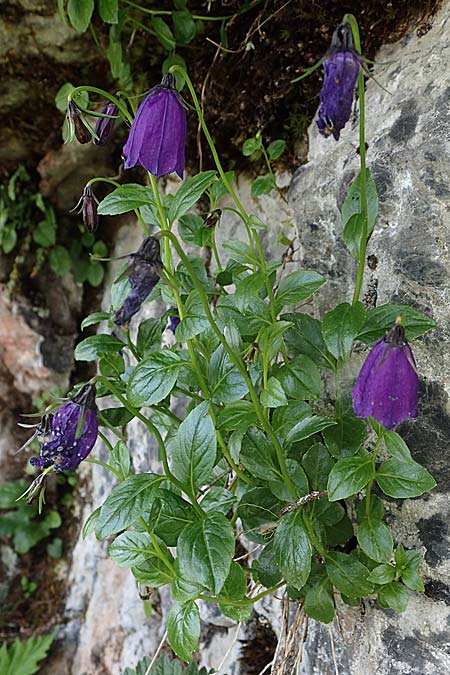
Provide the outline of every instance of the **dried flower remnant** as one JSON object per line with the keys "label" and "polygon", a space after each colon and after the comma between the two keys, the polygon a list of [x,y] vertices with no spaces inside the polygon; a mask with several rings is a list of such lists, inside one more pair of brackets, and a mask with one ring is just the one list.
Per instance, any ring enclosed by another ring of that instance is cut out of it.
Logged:
{"label": "dried flower remnant", "polygon": [[355,52],[351,27],[348,23],[343,23],[334,31],[330,49],[326,56],[324,64],[324,80],[320,96],[321,103],[318,113],[317,125],[320,133],[326,137],[333,135],[335,140],[339,140],[340,133],[350,118],[354,95],[354,91],[360,69],[360,56]]}
{"label": "dried flower remnant", "polygon": [[128,139],[123,149],[123,154],[125,158],[125,169],[140,165],[156,177],[176,172],[181,179],[185,165],[185,148],[187,128],[186,121],[186,112],[175,86],[175,76],[170,73],[163,77],[161,84],[153,88],[139,108],[130,130]]}
{"label": "dried flower remnant", "polygon": [[40,447],[40,453],[38,457],[32,457],[29,462],[34,466],[46,469],[51,467],[56,471],[75,470],[78,466],[90,453],[96,441],[98,432],[98,423],[96,414],[95,395],[95,385],[88,384],[84,386],[51,416],[51,429],[46,428],[45,436],[37,436]]}
{"label": "dried flower remnant", "polygon": [[160,254],[160,244],[158,239],[151,237],[146,238],[136,253],[130,255],[130,261],[127,269],[122,276],[129,275],[131,288],[122,306],[115,314],[114,322],[120,326],[127,326],[132,318],[139,310],[142,304],[150,293],[158,281],[160,276],[162,265]]}
{"label": "dried flower remnant", "polygon": [[68,104],[67,115],[67,120],[69,125],[70,135],[73,140],[73,133],[80,144],[85,144],[91,141],[91,133],[88,128],[84,123],[81,111],[75,103],[71,100]]}
{"label": "dried flower remnant", "polygon": [[105,145],[112,133],[119,110],[115,104],[110,102],[106,106],[102,108],[101,113],[110,117],[101,117],[97,119],[94,129],[97,138],[93,137],[93,143],[96,145]]}
{"label": "dried flower remnant", "polygon": [[82,213],[83,224],[88,232],[94,232],[98,226],[98,214],[97,209],[98,201],[89,185],[86,185],[80,199],[72,211],[76,211],[78,213]]}
{"label": "dried flower remnant", "polygon": [[418,383],[418,376],[412,350],[406,340],[404,328],[400,323],[396,323],[387,336],[377,342],[365,360],[352,391],[353,406],[356,416],[364,418],[371,416],[387,429],[391,429],[404,420],[417,417]]}

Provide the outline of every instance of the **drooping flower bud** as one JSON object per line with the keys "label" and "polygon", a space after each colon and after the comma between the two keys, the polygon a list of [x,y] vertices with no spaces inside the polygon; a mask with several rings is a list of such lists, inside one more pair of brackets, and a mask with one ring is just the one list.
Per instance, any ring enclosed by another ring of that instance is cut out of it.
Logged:
{"label": "drooping flower bud", "polygon": [[187,127],[186,122],[186,112],[175,86],[175,76],[170,73],[163,77],[161,84],[153,88],[139,108],[130,130],[128,139],[123,149],[123,154],[125,158],[125,169],[140,165],[156,177],[176,172],[181,179],[185,165],[185,148]]}
{"label": "drooping flower bud", "polygon": [[91,141],[91,134],[88,128],[84,123],[81,111],[75,103],[71,99],[68,104],[67,115],[68,122],[70,127],[73,128],[73,131],[79,143],[83,144],[87,143]]}
{"label": "drooping flower bud", "polygon": [[101,113],[110,117],[101,117],[97,119],[94,129],[97,138],[93,137],[93,143],[97,145],[105,145],[111,134],[119,111],[117,107],[114,103],[110,102],[106,106],[102,108]]}
{"label": "drooping flower bud", "polygon": [[418,385],[419,381],[412,349],[406,341],[404,327],[397,322],[388,335],[377,342],[365,360],[352,391],[353,407],[356,416],[364,418],[371,416],[387,429],[391,429],[404,420],[417,417]]}
{"label": "drooping flower bud", "polygon": [[98,216],[97,209],[98,201],[89,185],[86,185],[80,199],[72,211],[76,211],[78,213],[82,213],[83,224],[88,232],[94,232],[98,226]]}
{"label": "drooping flower bud", "polygon": [[87,384],[82,387],[68,402],[56,410],[51,419],[51,431],[41,438],[37,435],[40,447],[40,456],[29,459],[31,464],[44,469],[52,466],[55,471],[74,470],[88,456],[96,441],[98,432],[98,423],[96,415],[95,394],[95,385]]}
{"label": "drooping flower bud", "polygon": [[326,137],[333,135],[335,139],[339,141],[340,133],[350,118],[354,95],[354,91],[360,68],[360,56],[355,52],[352,31],[349,24],[343,23],[334,31],[330,49],[327,54],[324,63],[324,80],[320,96],[320,107],[318,113],[317,125],[320,133]]}
{"label": "drooping flower bud", "polygon": [[115,314],[114,322],[120,326],[127,326],[132,318],[139,310],[142,304],[158,282],[162,266],[160,255],[160,244],[158,239],[150,236],[143,241],[138,251],[130,256],[128,267],[124,274],[129,276],[131,288],[125,300],[123,305]]}

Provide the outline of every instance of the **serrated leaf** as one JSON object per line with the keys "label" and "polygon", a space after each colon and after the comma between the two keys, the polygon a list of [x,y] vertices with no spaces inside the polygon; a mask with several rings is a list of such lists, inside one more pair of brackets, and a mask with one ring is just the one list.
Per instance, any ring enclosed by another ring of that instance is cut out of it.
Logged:
{"label": "serrated leaf", "polygon": [[403,612],[406,610],[408,603],[408,591],[401,583],[394,581],[382,587],[378,592],[378,604],[384,608],[392,609],[398,612]]}
{"label": "serrated leaf", "polygon": [[96,312],[89,314],[82,322],[80,326],[82,331],[87,327],[101,322],[109,319],[109,313],[101,311]]}
{"label": "serrated leaf", "polygon": [[177,656],[186,662],[190,661],[193,652],[197,649],[200,636],[200,615],[196,603],[192,601],[185,602],[187,603],[173,605],[170,610],[167,621],[167,635],[169,644]]}
{"label": "serrated leaf", "polygon": [[244,265],[254,266],[259,264],[259,260],[253,250],[248,244],[238,240],[231,240],[223,242],[223,249],[228,253],[231,259]]}
{"label": "serrated leaf", "polygon": [[101,354],[112,353],[116,353],[126,345],[122,341],[110,335],[101,334],[92,336],[91,336],[81,341],[75,348],[74,355],[75,360],[82,361],[92,361],[97,359]]}
{"label": "serrated leaf", "polygon": [[411,498],[419,496],[435,487],[436,483],[434,479],[426,469],[412,460],[408,461],[393,458],[382,464],[376,473],[376,479],[379,486],[384,493],[390,497],[403,498]]}
{"label": "serrated leaf", "polygon": [[279,369],[277,374],[281,384],[286,394],[291,398],[301,400],[305,399],[307,400],[319,398],[321,390],[321,378],[319,369],[313,361],[306,355],[297,356],[285,366]]}
{"label": "serrated leaf", "polygon": [[103,215],[116,215],[128,212],[153,202],[153,196],[151,190],[147,187],[137,184],[130,183],[117,188],[103,199],[98,206],[98,214]]}
{"label": "serrated leaf", "polygon": [[17,639],[8,647],[5,641],[0,648],[0,672],[4,675],[32,675],[40,670],[39,662],[46,657],[55,636],[55,632],[46,635],[34,637],[22,641]]}
{"label": "serrated leaf", "polygon": [[323,433],[326,445],[332,456],[339,459],[356,454],[364,441],[366,434],[366,430],[365,423],[360,419],[346,415],[345,417],[336,419],[336,425],[326,428]]}
{"label": "serrated leaf", "polygon": [[253,181],[251,189],[251,193],[253,197],[257,197],[268,194],[276,187],[276,180],[274,175],[270,174],[259,176]]}
{"label": "serrated leaf", "polygon": [[387,451],[392,457],[402,461],[411,461],[411,454],[409,449],[403,438],[397,433],[392,431],[391,431],[383,430],[383,440]]}
{"label": "serrated leaf", "polygon": [[321,576],[308,583],[304,603],[304,610],[306,615],[316,620],[326,624],[332,622],[335,614],[335,610],[333,592],[333,588],[327,576]]}
{"label": "serrated leaf", "polygon": [[176,329],[175,335],[178,342],[184,342],[198,335],[206,330],[209,326],[209,322],[205,315],[203,304],[197,290],[192,290],[188,296],[185,305],[185,312],[184,317],[179,324]]}
{"label": "serrated leaf", "polygon": [[208,380],[212,400],[216,403],[230,403],[239,400],[248,393],[248,386],[243,377],[231,361],[229,356],[222,345],[219,345],[210,358],[208,374]]}
{"label": "serrated leaf", "polygon": [[111,451],[110,456],[111,463],[121,474],[124,480],[128,477],[130,470],[130,463],[131,465],[130,455],[129,451],[126,445],[123,441],[118,441]]}
{"label": "serrated leaf", "polygon": [[317,416],[314,415],[310,416],[309,415],[304,417],[296,424],[291,428],[286,437],[285,441],[285,445],[288,446],[306,439],[336,423],[332,418]]}
{"label": "serrated leaf", "polygon": [[149,558],[156,555],[148,532],[128,531],[118,536],[111,544],[109,548],[109,556],[119,567],[130,568],[139,565]]}
{"label": "serrated leaf", "polygon": [[188,179],[180,186],[175,195],[169,209],[168,216],[170,223],[172,223],[186,213],[194,205],[209,186],[214,182],[216,175],[216,171],[206,171],[197,174],[193,177]]}
{"label": "serrated leaf", "polygon": [[296,312],[282,315],[282,319],[287,320],[295,325],[288,330],[285,336],[285,341],[288,349],[293,355],[304,354],[310,357],[315,364],[320,368],[334,369],[336,364],[334,357],[329,352],[324,341],[321,328],[321,322],[309,316],[309,315]]}
{"label": "serrated leaf", "polygon": [[170,393],[174,386],[181,368],[184,364],[178,353],[166,349],[164,350],[156,351],[138,364],[132,373],[127,386],[127,397],[132,406],[139,407],[145,405],[149,406],[157,403],[163,400]]}
{"label": "serrated leaf", "polygon": [[300,270],[283,277],[279,285],[276,295],[276,305],[279,312],[285,306],[299,303],[305,301],[315,293],[326,281],[324,277],[316,272]]}
{"label": "serrated leaf", "polygon": [[302,588],[306,582],[309,576],[311,568],[312,549],[303,519],[303,515],[301,510],[296,510],[283,516],[275,532],[273,545],[275,557],[280,570],[287,583],[298,589]]}
{"label": "serrated leaf", "polygon": [[273,444],[260,429],[253,427],[248,430],[243,438],[240,456],[240,459],[244,466],[255,476],[264,480],[278,480],[282,479],[282,475],[278,463],[275,450]]}
{"label": "serrated leaf", "polygon": [[355,338],[363,326],[365,319],[365,309],[363,303],[359,302],[354,305],[347,303],[343,303],[326,313],[322,322],[322,333],[328,349],[336,359],[341,360],[345,359],[350,353]]}
{"label": "serrated leaf", "polygon": [[328,552],[326,559],[326,565],[327,573],[331,581],[340,593],[350,597],[363,597],[373,592],[373,586],[368,580],[369,570],[353,556],[342,553],[334,552]]}
{"label": "serrated leaf", "polygon": [[374,470],[372,457],[369,455],[363,457],[359,456],[353,457],[349,457],[339,460],[333,467],[330,473],[328,483],[328,496],[330,501],[337,501],[358,493],[366,486],[370,479],[374,477]]}
{"label": "serrated leaf", "polygon": [[95,531],[100,513],[101,507],[98,507],[94,512],[90,514],[83,526],[82,531],[82,535],[83,541],[91,533]]}
{"label": "serrated leaf", "polygon": [[422,313],[406,305],[386,304],[374,308],[367,311],[365,322],[358,334],[357,339],[367,344],[370,344],[383,337],[391,329],[400,314],[403,318],[407,340],[411,341],[424,334],[428,331],[436,327],[436,322]]}
{"label": "serrated leaf", "polygon": [[393,581],[396,575],[395,567],[391,565],[383,563],[374,568],[370,573],[368,577],[368,581],[375,584],[379,585],[383,585],[392,581]]}
{"label": "serrated leaf", "polygon": [[154,503],[154,508],[151,513],[150,522],[154,529],[155,533],[169,546],[176,546],[180,534],[186,526],[194,522],[196,518],[195,513],[192,506],[179,495],[168,490],[160,488],[156,495],[156,499]]}
{"label": "serrated leaf", "polygon": [[266,386],[261,393],[260,399],[263,406],[269,408],[275,408],[287,405],[287,399],[283,387],[278,379],[274,377],[270,377]]}
{"label": "serrated leaf", "polygon": [[185,485],[192,494],[196,493],[197,489],[211,478],[212,470],[216,460],[217,442],[214,425],[208,411],[208,402],[203,402],[193,409],[179,427],[172,451],[173,464],[172,469],[175,476]]}

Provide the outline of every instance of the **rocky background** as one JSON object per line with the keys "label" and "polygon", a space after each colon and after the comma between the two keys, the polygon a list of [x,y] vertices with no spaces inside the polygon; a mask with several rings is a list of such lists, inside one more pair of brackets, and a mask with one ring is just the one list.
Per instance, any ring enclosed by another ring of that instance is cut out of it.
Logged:
{"label": "rocky background", "polygon": [[[205,607],[200,662],[230,675],[257,675],[275,658],[275,675],[292,675],[297,656],[301,675],[425,675],[450,672],[450,546],[448,533],[450,478],[450,425],[448,397],[450,389],[449,244],[450,62],[450,4],[445,1],[435,15],[408,17],[408,30],[400,40],[380,48],[374,77],[366,87],[368,162],[381,198],[378,225],[369,246],[371,269],[366,276],[366,289],[378,294],[378,302],[406,303],[434,317],[440,327],[414,344],[421,378],[420,415],[401,430],[415,457],[432,472],[439,486],[424,498],[387,503],[389,521],[399,543],[424,547],[425,596],[412,595],[407,612],[401,616],[369,602],[360,608],[339,607],[339,617],[329,629],[310,620],[308,627],[292,606],[289,612],[281,598],[261,603],[249,626],[230,625]],[[58,635],[42,672],[51,675],[120,675],[126,666],[134,666],[143,655],[152,655],[163,637],[168,598],[162,593],[151,597],[152,613],[147,617],[130,573],[115,566],[107,557],[107,543],[81,539],[80,527],[113,486],[110,477],[98,466],[84,465],[70,505],[61,507],[65,556],[55,561],[47,557],[44,543],[25,556],[18,556],[4,540],[1,544],[0,604],[5,608],[0,639],[48,632],[56,624]],[[34,172],[42,193],[50,198],[66,228],[76,228],[78,220],[65,214],[76,202],[86,180],[93,175],[115,175],[120,149],[60,145],[59,128],[63,118],[42,93],[46,85],[54,92],[66,81],[98,83],[107,76],[107,68],[93,48],[89,35],[79,35],[59,21],[53,3],[20,1],[1,3],[0,33],[2,82],[0,141],[0,170],[4,178],[21,162]],[[37,279],[26,279],[12,297],[4,290],[0,300],[0,473],[2,482],[23,475],[25,456],[12,454],[24,439],[15,426],[19,414],[30,410],[43,391],[63,391],[87,374],[72,359],[73,346],[80,337],[79,322],[88,312],[108,304],[108,288],[114,269],[108,272],[104,299],[100,291],[77,284],[69,275],[61,280],[44,269]],[[280,167],[280,186],[290,185],[287,205],[281,197],[263,197],[256,201],[250,196],[250,178],[241,172],[237,185],[246,206],[272,225],[264,244],[269,256],[279,258],[285,249],[276,241],[280,232],[295,240],[293,264],[321,271],[329,280],[313,308],[318,312],[350,298],[355,265],[341,242],[340,204],[358,168],[356,115],[337,142],[319,136],[313,123],[308,132],[308,161],[294,171],[305,151],[304,141],[293,148],[289,167]],[[114,223],[102,223],[102,234],[114,256],[135,250],[142,236],[135,224],[125,219]],[[136,470],[148,470],[157,460],[153,442],[134,421],[129,428],[129,445]],[[39,581],[38,593],[27,602],[17,590],[22,573]],[[276,653],[277,638],[286,626],[293,625],[293,648]],[[236,237],[237,224],[229,217],[221,222],[220,240]],[[358,354],[346,375],[350,383],[364,357]],[[0,261],[0,278],[6,283],[11,266],[8,260]],[[56,502],[68,487],[54,485],[48,499]],[[95,455],[101,459],[108,452],[98,443]],[[357,2],[346,9],[358,13]],[[43,123],[55,130],[43,132]]]}

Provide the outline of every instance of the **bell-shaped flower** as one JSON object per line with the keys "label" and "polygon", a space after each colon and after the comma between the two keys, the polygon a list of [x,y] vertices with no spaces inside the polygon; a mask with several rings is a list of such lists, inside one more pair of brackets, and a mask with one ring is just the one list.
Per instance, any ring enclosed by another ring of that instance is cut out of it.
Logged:
{"label": "bell-shaped flower", "polygon": [[355,52],[351,28],[349,24],[343,23],[334,31],[330,49],[325,57],[324,66],[324,79],[320,97],[320,107],[318,113],[317,125],[320,133],[326,137],[333,135],[335,139],[339,141],[340,133],[350,118],[352,107],[355,87],[360,69],[360,56]]}
{"label": "bell-shaped flower", "polygon": [[66,119],[67,118],[69,130],[69,136],[72,141],[74,135],[80,144],[85,144],[91,141],[92,136],[85,118],[78,106],[71,100],[68,104]]}
{"label": "bell-shaped flower", "polygon": [[98,226],[98,208],[97,210],[98,201],[90,186],[86,184],[80,199],[76,205],[71,211],[72,212],[82,213],[83,224],[88,232],[94,232]]}
{"label": "bell-shaped flower", "polygon": [[104,145],[110,137],[116,121],[119,112],[117,107],[114,103],[110,102],[101,110],[101,113],[109,117],[99,117],[95,125],[94,130],[96,135],[93,139],[93,143],[96,145]]}
{"label": "bell-shaped flower", "polygon": [[139,249],[136,253],[130,255],[130,259],[128,267],[119,279],[129,275],[130,284],[131,288],[121,308],[115,313],[114,324],[121,326],[127,326],[132,318],[139,310],[142,304],[153,289],[159,279],[162,266],[160,255],[160,244],[158,239],[150,236],[144,240]]}
{"label": "bell-shaped flower", "polygon": [[156,177],[176,172],[181,179],[185,165],[185,148],[187,127],[185,110],[175,86],[175,76],[170,73],[163,77],[161,84],[153,88],[139,108],[130,130],[128,139],[123,149],[123,154],[125,158],[125,169],[140,165]]}
{"label": "bell-shaped flower", "polygon": [[39,428],[36,436],[40,446],[40,456],[29,459],[32,465],[44,469],[51,467],[56,471],[73,470],[89,455],[96,441],[98,433],[98,423],[96,414],[95,395],[95,385],[87,384],[82,387],[69,401],[55,411],[50,420],[50,430],[46,424],[45,429]]}
{"label": "bell-shaped flower", "polygon": [[418,387],[419,380],[412,350],[405,338],[405,332],[403,326],[397,323],[385,337],[377,342],[368,355],[362,367],[352,391],[353,407],[356,416],[362,418],[373,417],[387,429],[391,429],[405,420],[417,417]]}

